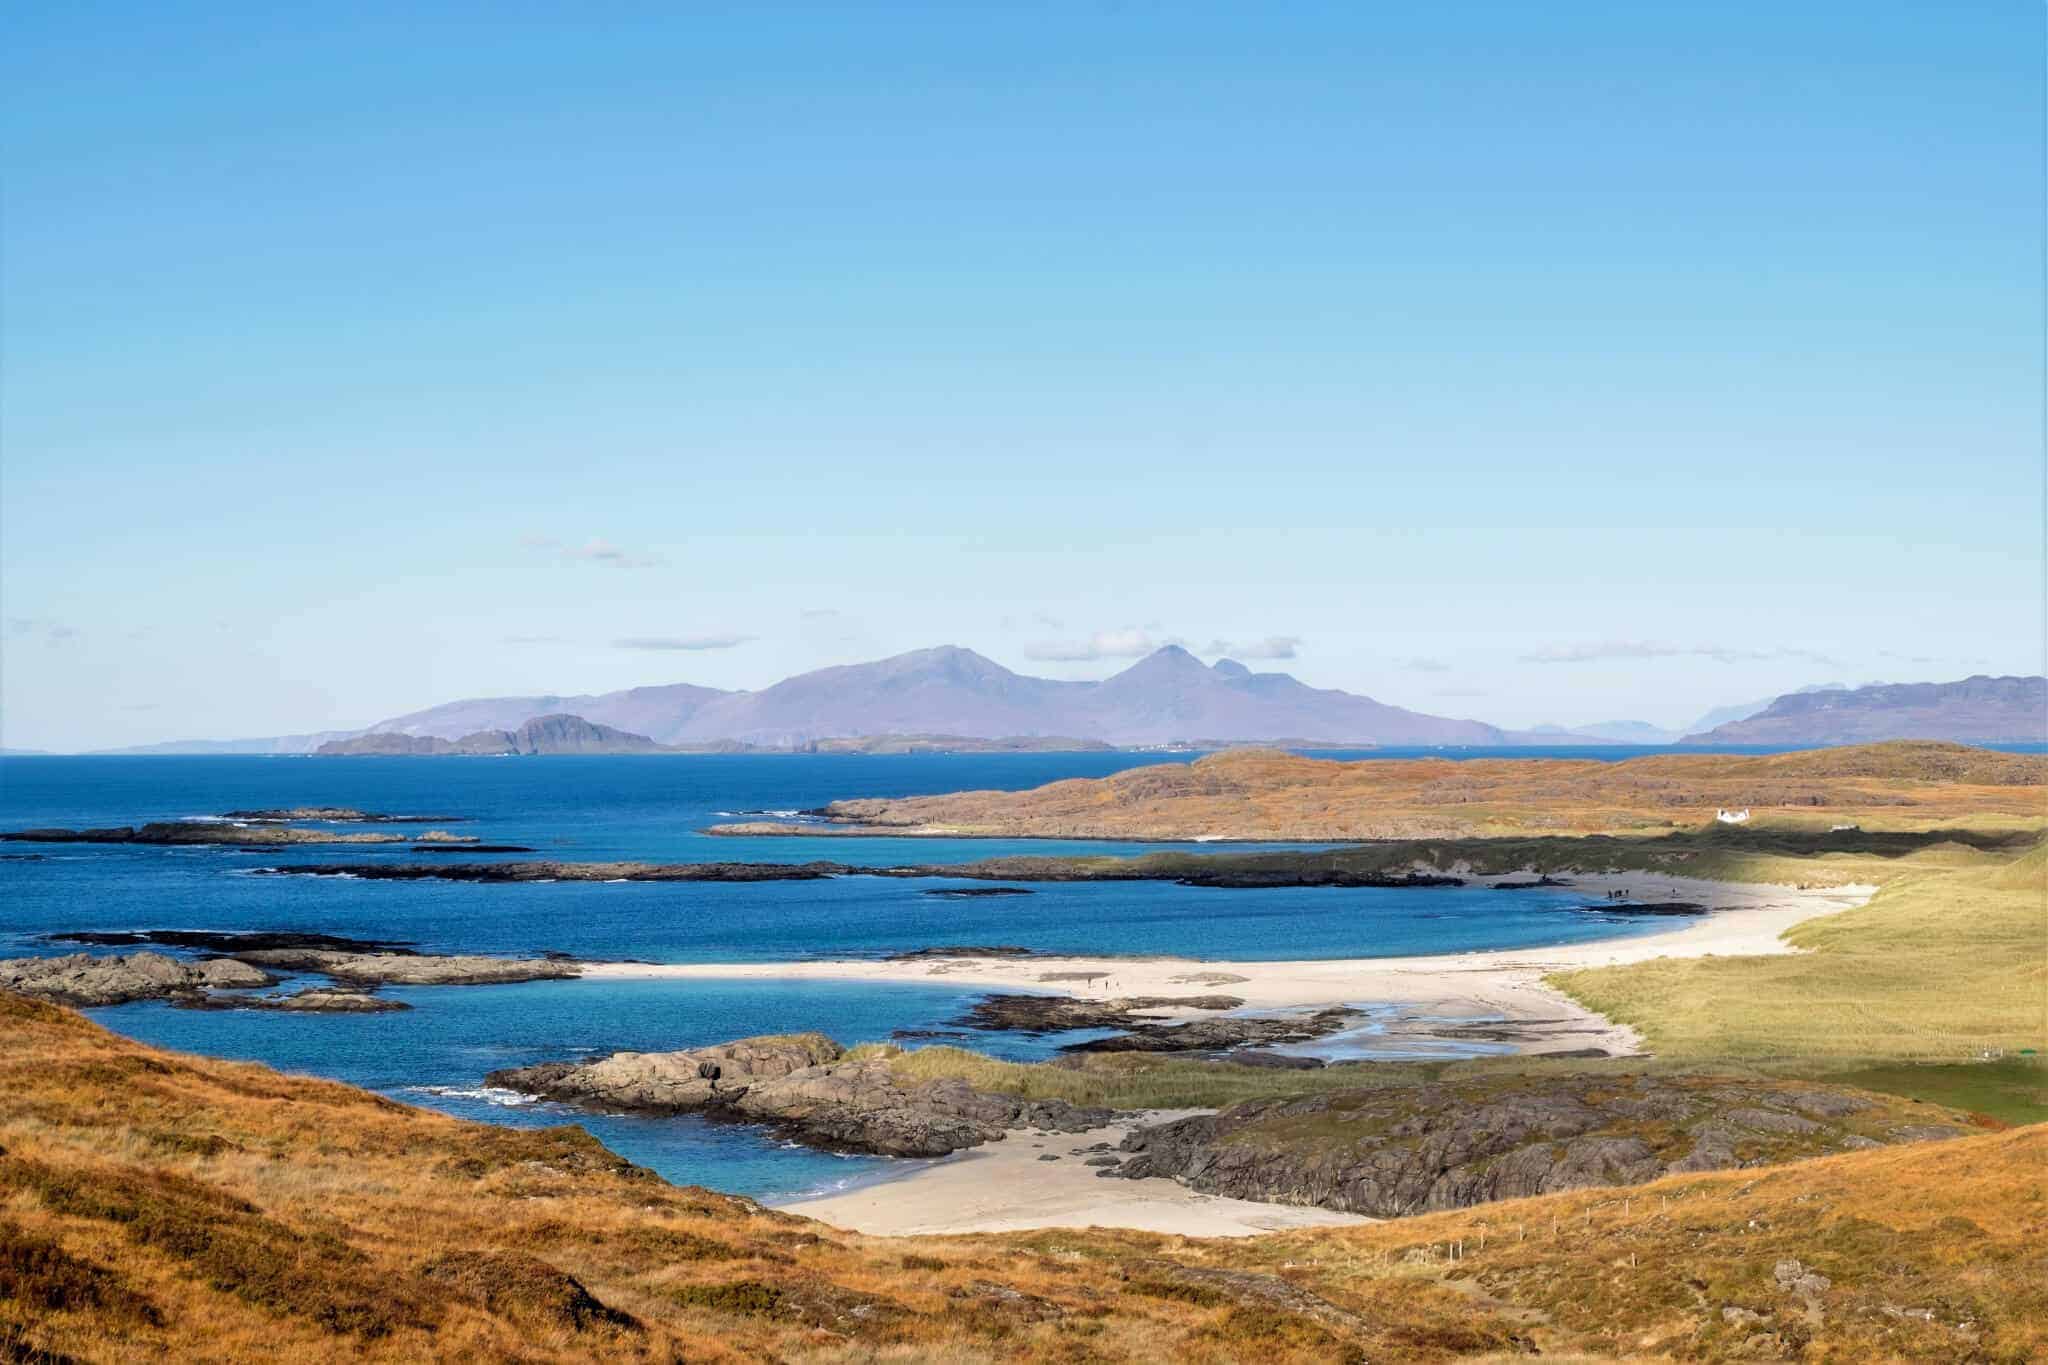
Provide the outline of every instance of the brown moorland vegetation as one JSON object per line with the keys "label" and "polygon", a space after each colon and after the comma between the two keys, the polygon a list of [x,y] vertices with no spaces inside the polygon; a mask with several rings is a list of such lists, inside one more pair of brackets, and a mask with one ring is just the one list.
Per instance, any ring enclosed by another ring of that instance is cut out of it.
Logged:
{"label": "brown moorland vegetation", "polygon": [[0,1354],[26,1360],[363,1358],[1206,1361],[1432,1360],[1523,1355],[1711,1359],[1763,1356],[1845,1360],[2029,1360],[2048,1350],[2048,1128],[2036,1127],[1615,1190],[1582,1191],[1370,1226],[1220,1242],[1101,1230],[894,1240],[862,1237],[704,1190],[672,1187],[616,1157],[577,1128],[511,1131],[424,1113],[339,1084],[158,1051],[114,1036],[67,1010],[0,993]]}
{"label": "brown moorland vegetation", "polygon": [[[1983,830],[2040,829],[2048,820],[2048,756],[2010,754],[1949,743],[1904,741],[1762,756],[1699,754],[1653,756],[1617,761],[1520,758],[1331,761],[1271,750],[1231,750],[1184,763],[1140,767],[1099,779],[1072,779],[1021,792],[986,791],[901,799],[865,798],[834,802],[827,810],[848,832],[937,833],[959,836],[1134,839],[1359,840],[1492,837],[1540,834],[1653,834],[1713,825],[1718,808],[1750,808],[1754,825],[1811,832],[1851,823],[1872,830],[1934,830],[1962,821]],[[720,827],[733,833],[819,833],[818,825],[752,824]]]}

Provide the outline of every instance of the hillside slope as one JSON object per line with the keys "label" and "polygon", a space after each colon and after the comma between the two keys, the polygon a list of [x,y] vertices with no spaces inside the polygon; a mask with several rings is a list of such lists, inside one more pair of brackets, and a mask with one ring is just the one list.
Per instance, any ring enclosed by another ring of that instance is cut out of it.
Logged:
{"label": "hillside slope", "polygon": [[705,1190],[674,1188],[618,1159],[576,1128],[515,1132],[423,1113],[344,1086],[154,1050],[116,1037],[68,1011],[0,993],[0,1282],[0,1344],[13,1359],[793,1359],[1423,1361],[1544,1351],[1710,1359],[1801,1353],[1840,1360],[2027,1360],[2048,1346],[2042,1172],[2048,1131],[2039,1127],[1754,1170],[1530,1199],[1366,1227],[1217,1243],[1103,1230],[895,1240],[856,1236]]}
{"label": "hillside slope", "polygon": [[2039,824],[2048,813],[2048,757],[2008,754],[1943,743],[1899,743],[1765,756],[1665,755],[1619,761],[1502,759],[1333,761],[1265,750],[1233,750],[1197,760],[1130,769],[1101,779],[1072,779],[1021,792],[987,791],[902,799],[868,798],[835,801],[828,813],[849,827],[1013,837],[1187,839],[1402,839],[1537,833],[1654,832],[1713,824],[1720,808],[1749,808],[1755,821],[1826,830],[1837,824],[1918,828],[1966,814],[1978,823]]}

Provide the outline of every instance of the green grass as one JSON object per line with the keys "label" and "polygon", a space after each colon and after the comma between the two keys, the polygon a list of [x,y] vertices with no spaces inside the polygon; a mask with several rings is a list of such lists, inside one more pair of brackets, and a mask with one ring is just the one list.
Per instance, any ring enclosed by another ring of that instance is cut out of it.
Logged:
{"label": "green grass", "polygon": [[2038,1054],[2032,1057],[2010,1056],[1995,1061],[1949,1064],[1900,1064],[1876,1065],[1816,1074],[1815,1079],[1946,1106],[1989,1117],[2013,1125],[2048,1122],[2048,1058]]}
{"label": "green grass", "polygon": [[1686,1060],[1831,1059],[1842,1065],[1898,1061],[1970,1062],[2027,1048],[2048,1051],[2048,849],[1990,868],[1924,869],[1896,878],[1861,908],[1799,924],[1785,936],[1799,954],[1668,960],[1557,973],[1549,981],[1591,1008],[1639,1030],[1657,1054]]}

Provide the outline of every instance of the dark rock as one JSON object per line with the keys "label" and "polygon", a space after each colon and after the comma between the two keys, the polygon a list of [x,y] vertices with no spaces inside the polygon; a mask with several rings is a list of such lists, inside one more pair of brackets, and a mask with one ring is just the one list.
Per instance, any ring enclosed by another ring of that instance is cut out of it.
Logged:
{"label": "dark rock", "polygon": [[1083,1165],[1088,1167],[1107,1168],[1122,1165],[1122,1158],[1105,1155],[1091,1156],[1084,1159]]}
{"label": "dark rock", "polygon": [[497,854],[530,853],[537,851],[532,847],[514,844],[497,844],[477,842],[452,842],[433,841],[429,842],[414,842],[409,851],[416,853],[449,854],[461,853],[468,854]]}
{"label": "dark rock", "polygon": [[[1876,1141],[1959,1136],[1962,1125],[1865,1126],[1862,1132],[1796,1114],[1828,1091],[1725,1077],[1618,1077],[1605,1071],[1597,1075],[1521,1076],[1331,1093],[1302,1098],[1245,1102],[1218,1113],[1137,1129],[1121,1145],[1130,1158],[1108,1174],[1129,1178],[1168,1176],[1203,1192],[1392,1217],[1593,1186],[1635,1184],[1669,1174],[1730,1168],[1862,1148]],[[1853,1114],[1876,1108],[1873,1102],[1848,1095]],[[1643,1129],[1646,1123],[1658,1133],[1654,1147]]]}
{"label": "dark rock", "polygon": [[266,823],[314,822],[337,823],[447,823],[464,821],[467,817],[443,815],[408,815],[371,812],[345,807],[308,806],[302,807],[249,809],[225,812],[221,819]]}
{"label": "dark rock", "polygon": [[231,954],[241,952],[280,949],[312,949],[338,952],[413,955],[414,949],[408,942],[353,939],[326,934],[290,931],[219,931],[147,930],[143,931],[85,931],[50,934],[49,940],[103,946],[131,946],[149,944]]}
{"label": "dark rock", "polygon": [[1541,888],[1564,887],[1571,885],[1570,881],[1553,878],[1547,875],[1542,875],[1530,880],[1514,881],[1502,881],[1494,883],[1492,889],[1502,891],[1517,891]]}
{"label": "dark rock", "polygon": [[999,994],[985,997],[960,1018],[948,1022],[983,1031],[1059,1032],[1078,1029],[1125,1028],[1148,1018],[1144,1011],[1166,1008],[1183,1008],[1220,1011],[1241,1008],[1245,1002],[1240,998],[1220,995],[1173,997],[1120,997],[1097,1001],[1064,996]]}
{"label": "dark rock", "polygon": [[276,846],[298,844],[378,844],[406,842],[404,834],[308,830],[272,825],[243,826],[211,821],[150,822],[139,827],[113,827],[89,829],[44,828],[0,833],[0,840],[32,842],[161,845],[206,845],[266,849]]}
{"label": "dark rock", "polygon": [[1133,1052],[1180,1052],[1227,1053],[1239,1048],[1307,1042],[1353,1026],[1361,1016],[1358,1011],[1339,1007],[1303,1014],[1280,1016],[1233,1016],[1194,1020],[1178,1024],[1132,1024],[1127,1032],[1110,1037],[1065,1045],[1061,1051],[1072,1053]]}
{"label": "dark rock", "polygon": [[1280,868],[1245,868],[1241,867],[1183,873],[1173,879],[1183,886],[1228,889],[1266,889],[1320,887],[1355,888],[1415,888],[1464,886],[1464,880],[1457,877],[1420,873],[1389,874],[1357,872],[1324,867]]}
{"label": "dark rock", "polygon": [[1573,907],[1579,911],[1630,916],[1695,916],[1707,913],[1709,908],[1701,904],[1685,902],[1656,902],[1605,901]]}
{"label": "dark rock", "polygon": [[232,1010],[241,1009],[317,1013],[372,1013],[405,1011],[413,1008],[408,1004],[363,991],[329,987],[305,988],[284,996],[270,996],[227,993],[182,996],[173,999],[174,1007],[211,1010]]}

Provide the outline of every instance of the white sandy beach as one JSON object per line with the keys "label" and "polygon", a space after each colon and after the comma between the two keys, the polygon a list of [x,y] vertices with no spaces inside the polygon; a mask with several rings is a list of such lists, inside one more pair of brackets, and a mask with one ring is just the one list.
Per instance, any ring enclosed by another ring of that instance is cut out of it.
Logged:
{"label": "white sandy beach", "polygon": [[[1712,913],[1673,921],[1669,931],[1550,948],[1371,959],[1240,962],[1162,958],[1041,957],[730,964],[599,964],[585,968],[586,978],[823,979],[952,983],[1106,998],[1221,993],[1241,997],[1249,1010],[1343,1004],[1397,1006],[1385,1029],[1395,1051],[1403,1037],[1427,1041],[1438,1028],[1474,1021],[1505,1021],[1515,1050],[1534,1054],[1596,1047],[1618,1056],[1642,1050],[1635,1033],[1583,1008],[1542,982],[1554,970],[1665,958],[1793,952],[1779,936],[1801,921],[1859,906],[1876,890],[1866,885],[1810,889],[1657,876],[1572,876],[1572,888],[1594,896],[1626,888],[1640,902],[1683,901],[1706,905]],[[1114,1145],[1135,1122],[1087,1136],[1022,1134],[920,1169],[904,1178],[787,1206],[793,1211],[873,1234],[956,1233],[1043,1227],[1117,1226],[1201,1236],[1249,1235],[1278,1228],[1362,1220],[1327,1211],[1204,1196],[1168,1180],[1104,1180],[1069,1151],[1103,1140]]]}
{"label": "white sandy beach", "polygon": [[1579,1007],[1542,983],[1542,976],[1557,970],[1670,957],[1765,954],[1792,951],[1779,936],[1796,923],[1863,904],[1876,888],[1865,885],[1810,889],[1657,876],[1573,876],[1573,889],[1595,896],[1625,888],[1639,901],[1686,901],[1707,905],[1711,914],[1674,920],[1668,931],[1556,947],[1412,957],[1241,962],[1172,958],[1030,957],[710,964],[592,964],[583,970],[586,978],[827,979],[953,983],[1104,998],[1225,993],[1241,998],[1251,1010],[1346,1004],[1391,1004],[1418,1021],[1503,1020],[1525,1026],[1521,1050],[1537,1052],[1596,1046],[1618,1054],[1640,1050],[1635,1034]]}
{"label": "white sandy beach", "polygon": [[1317,1208],[1265,1203],[1201,1194],[1164,1178],[1129,1180],[1101,1177],[1085,1163],[1090,1145],[1106,1142],[1113,1148],[1131,1128],[1200,1110],[1135,1114],[1130,1122],[1077,1134],[1010,1133],[1003,1141],[955,1154],[898,1179],[859,1187],[846,1193],[785,1204],[783,1209],[857,1231],[887,1236],[1093,1226],[1129,1228],[1184,1236],[1234,1237],[1292,1228],[1367,1223],[1374,1219]]}

